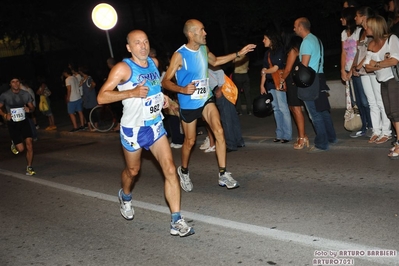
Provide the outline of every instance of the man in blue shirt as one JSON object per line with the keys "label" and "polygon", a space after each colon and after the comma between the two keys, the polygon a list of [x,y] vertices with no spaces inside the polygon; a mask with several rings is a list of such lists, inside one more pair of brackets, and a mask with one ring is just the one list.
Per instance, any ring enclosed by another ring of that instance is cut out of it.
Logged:
{"label": "man in blue shirt", "polygon": [[[323,88],[319,88],[323,84],[325,84],[325,80],[323,76],[323,66],[324,60],[322,56],[323,47],[321,41],[314,35],[310,31],[311,24],[307,18],[302,17],[297,19],[294,24],[294,32],[303,39],[303,41],[300,47],[299,56],[301,63],[305,66],[310,67],[316,71],[316,77],[313,84],[310,86],[318,86],[319,96],[314,100],[302,99],[308,112],[314,127],[316,135],[314,142],[314,146],[310,148],[309,153],[324,151],[329,150],[329,144],[337,142],[335,131],[329,110],[330,109],[326,92]],[[300,99],[302,98],[298,95]]]}
{"label": "man in blue shirt", "polygon": [[[183,31],[188,40],[188,43],[180,47],[172,56],[169,67],[162,82],[162,87],[178,93],[178,97],[180,108],[180,115],[185,138],[182,149],[182,165],[178,168],[178,172],[182,189],[187,192],[192,191],[193,187],[191,180],[189,177],[188,165],[191,150],[196,140],[196,125],[197,119],[203,117],[210,127],[216,139],[216,154],[218,161],[219,168],[218,181],[220,186],[225,186],[230,189],[238,187],[239,183],[231,177],[231,173],[226,171],[226,146],[223,129],[221,123],[219,113],[215,104],[209,84],[208,71],[208,64],[215,66],[221,65],[231,61],[252,51],[257,46],[253,44],[247,45],[238,52],[218,57],[211,53],[206,45],[206,33],[203,25],[200,21],[193,19],[189,19],[184,26]],[[175,76],[177,84],[171,81]]]}

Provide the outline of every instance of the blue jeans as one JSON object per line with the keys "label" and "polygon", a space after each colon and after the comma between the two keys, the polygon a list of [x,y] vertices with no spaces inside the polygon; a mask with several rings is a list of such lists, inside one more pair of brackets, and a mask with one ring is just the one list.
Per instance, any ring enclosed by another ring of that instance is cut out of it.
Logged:
{"label": "blue jeans", "polygon": [[233,150],[237,150],[237,146],[244,146],[245,144],[244,140],[242,136],[240,121],[236,111],[235,106],[222,95],[220,98],[216,98],[216,104],[219,111],[222,124],[224,130],[224,134],[226,143],[226,148]]}
{"label": "blue jeans", "polygon": [[369,103],[367,98],[364,92],[364,89],[360,77],[352,76],[352,82],[354,87],[354,91],[356,100],[356,103],[359,109],[361,118],[363,124],[361,130],[363,133],[366,132],[366,128],[373,128],[371,120]]}
{"label": "blue jeans", "polygon": [[279,139],[292,140],[292,124],[290,112],[288,105],[287,100],[286,92],[282,91],[278,91],[274,89],[267,90],[272,94],[273,98],[272,104],[274,113],[274,117],[276,122],[276,138]]}
{"label": "blue jeans", "polygon": [[308,112],[314,128],[316,135],[314,142],[316,148],[323,150],[329,150],[329,143],[337,143],[336,135],[331,116],[329,111],[327,110],[320,112],[316,111],[315,101],[304,101],[305,106]]}

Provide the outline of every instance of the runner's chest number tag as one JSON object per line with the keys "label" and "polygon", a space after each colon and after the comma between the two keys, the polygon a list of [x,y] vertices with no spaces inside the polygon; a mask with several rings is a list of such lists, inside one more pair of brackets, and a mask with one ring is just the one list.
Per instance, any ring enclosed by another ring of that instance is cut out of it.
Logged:
{"label": "runner's chest number tag", "polygon": [[209,86],[209,78],[205,78],[207,79],[197,80],[193,80],[193,81],[195,84],[196,89],[194,93],[191,95],[191,99],[202,99],[207,97],[208,96]]}
{"label": "runner's chest number tag", "polygon": [[20,107],[22,108],[14,108],[10,109],[11,113],[11,117],[14,122],[19,122],[25,120],[25,112],[24,107]]}
{"label": "runner's chest number tag", "polygon": [[163,105],[163,101],[164,101],[162,93],[158,93],[158,94],[150,96],[145,99],[143,103],[144,107],[144,120],[149,121],[147,120],[152,120],[159,116],[161,112]]}

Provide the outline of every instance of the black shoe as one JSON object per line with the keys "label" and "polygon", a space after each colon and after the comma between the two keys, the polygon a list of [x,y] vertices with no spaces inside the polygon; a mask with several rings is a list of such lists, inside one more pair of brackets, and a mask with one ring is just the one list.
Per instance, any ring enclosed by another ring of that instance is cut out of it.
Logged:
{"label": "black shoe", "polygon": [[276,138],[272,141],[275,142],[281,142],[281,139]]}
{"label": "black shoe", "polygon": [[228,153],[231,152],[236,151],[238,150],[234,149],[226,148],[226,152]]}
{"label": "black shoe", "polygon": [[282,138],[281,143],[288,143],[289,141],[290,140],[283,139]]}
{"label": "black shoe", "polygon": [[85,130],[85,128],[86,127],[82,126],[77,129],[79,130]]}
{"label": "black shoe", "polygon": [[241,148],[245,147],[245,144],[240,144],[242,145],[237,145],[237,148]]}

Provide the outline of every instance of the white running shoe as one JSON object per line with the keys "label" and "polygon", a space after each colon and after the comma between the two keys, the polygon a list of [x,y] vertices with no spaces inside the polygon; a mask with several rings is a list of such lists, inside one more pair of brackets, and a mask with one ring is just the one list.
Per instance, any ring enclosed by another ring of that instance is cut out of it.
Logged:
{"label": "white running shoe", "polygon": [[132,206],[132,200],[128,201],[123,201],[122,196],[122,189],[120,189],[118,195],[119,200],[120,204],[120,210],[121,214],[124,218],[128,220],[132,220],[134,217],[134,210]]}
{"label": "white running shoe", "polygon": [[239,187],[239,183],[235,180],[234,181],[233,177],[232,177],[230,172],[225,172],[223,175],[219,174],[219,186],[225,186],[229,189],[235,188]]}
{"label": "white running shoe", "polygon": [[174,223],[171,223],[171,227],[170,232],[171,235],[183,237],[191,235],[195,233],[193,228],[188,226],[184,219],[182,218]]}
{"label": "white running shoe", "polygon": [[215,152],[215,144],[214,146],[207,148],[204,152],[206,153]]}
{"label": "white running shoe", "polygon": [[191,192],[193,189],[193,185],[189,176],[189,173],[186,174],[182,173],[181,166],[179,166],[177,170],[180,180],[180,184],[182,189],[187,192]]}
{"label": "white running shoe", "polygon": [[205,150],[209,148],[210,146],[210,141],[208,136],[207,136],[204,141],[202,145],[200,146],[200,150]]}
{"label": "white running shoe", "polygon": [[177,149],[182,148],[182,144],[176,144],[172,142],[170,145],[171,148],[173,148]]}

